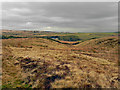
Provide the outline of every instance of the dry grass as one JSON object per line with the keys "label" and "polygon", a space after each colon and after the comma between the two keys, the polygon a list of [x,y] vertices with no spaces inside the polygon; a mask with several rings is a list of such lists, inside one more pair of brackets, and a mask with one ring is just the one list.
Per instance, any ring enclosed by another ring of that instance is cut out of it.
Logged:
{"label": "dry grass", "polygon": [[[115,37],[107,37],[109,38],[96,39],[89,41],[87,41],[77,45],[67,45],[59,43],[45,39],[37,39],[33,38],[25,39],[11,39],[3,40],[3,83],[4,87],[28,87],[37,88],[35,87],[44,88],[85,88],[89,87],[96,88],[118,88],[118,72],[117,59],[118,53],[113,52],[118,49],[116,45],[118,44],[116,43],[118,39]],[[101,40],[105,40],[102,43],[98,44],[97,43],[103,41]],[[108,57],[104,56],[106,55],[111,55]]]}

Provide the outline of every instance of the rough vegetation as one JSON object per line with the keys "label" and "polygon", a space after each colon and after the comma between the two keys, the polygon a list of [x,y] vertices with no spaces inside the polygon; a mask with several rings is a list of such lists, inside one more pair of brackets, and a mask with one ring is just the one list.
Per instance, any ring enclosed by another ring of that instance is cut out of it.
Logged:
{"label": "rough vegetation", "polygon": [[93,39],[82,42],[76,45],[63,44],[58,42],[47,39],[41,38],[26,38],[8,39],[4,39],[3,42],[3,88],[48,88],[100,88],[118,88],[118,84],[119,80],[118,75],[118,38],[115,36],[109,36],[111,37],[106,37],[97,39]]}

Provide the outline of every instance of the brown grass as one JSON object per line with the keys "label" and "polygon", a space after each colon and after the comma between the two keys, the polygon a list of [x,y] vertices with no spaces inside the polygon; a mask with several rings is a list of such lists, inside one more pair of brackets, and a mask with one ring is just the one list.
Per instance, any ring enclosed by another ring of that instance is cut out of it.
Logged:
{"label": "brown grass", "polygon": [[[86,88],[90,87],[95,88],[118,88],[118,68],[117,64],[118,58],[117,60],[118,53],[116,53],[117,49],[117,43],[116,43],[118,39],[116,37],[111,39],[111,37],[106,38],[98,39],[87,41],[77,45],[67,45],[59,43],[45,39],[38,38],[20,39],[11,39],[3,40],[3,84],[7,87],[25,87],[27,83],[27,87],[37,88]],[[21,83],[16,83],[16,81],[21,81]],[[99,44],[96,43],[103,41],[103,42]]]}

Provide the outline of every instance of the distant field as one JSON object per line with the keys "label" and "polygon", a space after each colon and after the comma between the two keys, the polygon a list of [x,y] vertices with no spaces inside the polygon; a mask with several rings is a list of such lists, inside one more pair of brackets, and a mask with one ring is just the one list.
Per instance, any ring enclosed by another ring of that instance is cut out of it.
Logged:
{"label": "distant field", "polygon": [[63,42],[66,41],[70,41],[69,43],[76,41],[79,42],[88,40],[95,39],[103,37],[116,36],[118,36],[118,33],[110,32],[112,33],[106,33],[108,32],[104,33],[69,33],[57,32],[43,31],[22,31],[8,30],[3,30],[2,33],[2,39],[17,38],[45,38],[53,40],[53,39],[57,41]]}

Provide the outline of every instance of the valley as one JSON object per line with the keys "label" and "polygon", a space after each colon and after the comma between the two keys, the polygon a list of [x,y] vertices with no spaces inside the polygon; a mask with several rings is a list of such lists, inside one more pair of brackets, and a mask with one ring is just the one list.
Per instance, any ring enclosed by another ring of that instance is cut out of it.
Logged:
{"label": "valley", "polygon": [[[62,41],[63,43],[57,41],[53,39],[47,38],[37,38],[33,37],[29,38],[18,38],[2,39],[2,72],[3,70],[2,87],[5,88],[42,88],[46,89],[51,88],[118,88],[118,80],[119,82],[118,73],[118,39],[117,34],[113,36],[110,33],[108,36],[104,37],[101,35],[102,36],[98,38],[90,39],[96,36],[90,37],[90,38],[86,40],[80,41]],[[76,44],[70,44],[73,42],[80,42]],[[87,32],[86,35],[88,34]]]}

